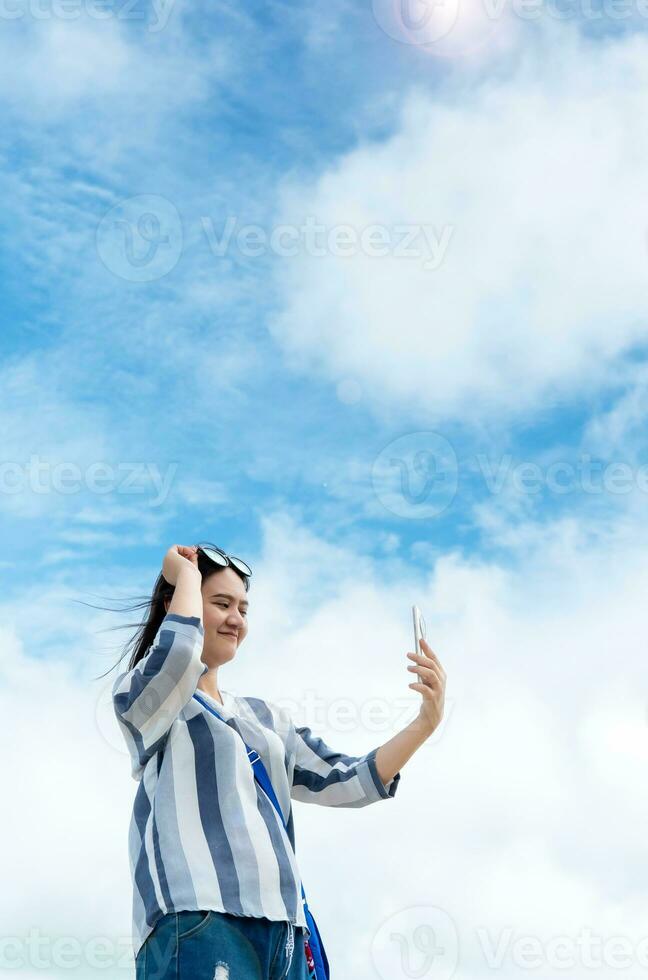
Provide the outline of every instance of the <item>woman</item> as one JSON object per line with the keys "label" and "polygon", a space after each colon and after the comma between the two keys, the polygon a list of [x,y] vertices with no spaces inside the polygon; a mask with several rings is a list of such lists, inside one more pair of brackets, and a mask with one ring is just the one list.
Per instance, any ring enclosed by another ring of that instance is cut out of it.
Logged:
{"label": "woman", "polygon": [[[433,655],[419,658],[418,673],[436,684],[410,684],[428,693],[418,720],[381,748],[380,775],[375,748],[360,758],[335,752],[306,727],[295,727],[285,708],[256,697],[234,697],[219,686],[218,668],[233,659],[246,636],[250,567],[213,545],[173,546],[167,552],[127,670],[117,677],[112,688],[114,710],[130,753],[132,776],[139,782],[129,829],[129,853],[133,887],[133,941],[138,980],[305,980],[311,975],[307,958],[309,931],[302,902],[301,879],[296,861],[291,799],[324,805],[358,807],[394,796],[400,779],[399,769],[441,720],[445,674]],[[254,776],[245,742],[261,756],[283,815],[283,821]]]}

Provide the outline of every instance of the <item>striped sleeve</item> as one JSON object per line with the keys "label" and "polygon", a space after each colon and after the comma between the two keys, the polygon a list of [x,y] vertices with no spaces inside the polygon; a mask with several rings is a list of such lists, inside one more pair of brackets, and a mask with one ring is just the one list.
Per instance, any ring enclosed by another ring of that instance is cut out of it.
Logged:
{"label": "striped sleeve", "polygon": [[145,765],[161,746],[174,720],[196,691],[198,680],[209,668],[201,659],[204,631],[200,618],[167,613],[148,652],[130,671],[122,672],[115,680],[112,690],[113,707],[131,757],[133,779],[140,779]]}
{"label": "striped sleeve", "polygon": [[378,747],[359,757],[350,756],[333,750],[321,738],[313,735],[309,727],[292,725],[291,742],[294,748],[291,798],[298,801],[334,807],[361,807],[380,800],[394,797],[400,780],[400,772],[384,785],[377,771],[375,759]]}

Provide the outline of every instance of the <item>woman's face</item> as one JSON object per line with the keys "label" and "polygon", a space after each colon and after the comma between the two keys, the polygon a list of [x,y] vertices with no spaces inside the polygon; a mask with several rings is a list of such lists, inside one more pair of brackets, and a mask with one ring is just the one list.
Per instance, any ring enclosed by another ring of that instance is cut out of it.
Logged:
{"label": "woman's face", "polygon": [[229,567],[214,573],[204,580],[201,587],[203,598],[203,624],[205,632],[202,659],[211,666],[217,665],[233,658],[239,645],[243,642],[248,630],[247,613],[249,603],[243,580]]}
{"label": "woman's face", "polygon": [[[248,630],[247,616],[248,604],[247,594],[242,579],[228,566],[215,572],[202,581],[204,641],[201,659],[211,667],[227,662],[233,658],[239,645],[243,642]],[[168,612],[169,599],[165,604]]]}

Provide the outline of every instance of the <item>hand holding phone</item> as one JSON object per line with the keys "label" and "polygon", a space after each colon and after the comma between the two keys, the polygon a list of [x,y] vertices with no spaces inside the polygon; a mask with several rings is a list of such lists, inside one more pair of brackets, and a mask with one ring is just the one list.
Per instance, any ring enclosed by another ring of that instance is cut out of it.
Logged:
{"label": "hand holding phone", "polygon": [[[426,637],[426,631],[425,622],[421,613],[417,605],[413,605],[412,608],[415,648],[416,655],[423,655],[420,644],[420,639]],[[420,683],[424,683],[423,677],[417,671],[417,675]]]}

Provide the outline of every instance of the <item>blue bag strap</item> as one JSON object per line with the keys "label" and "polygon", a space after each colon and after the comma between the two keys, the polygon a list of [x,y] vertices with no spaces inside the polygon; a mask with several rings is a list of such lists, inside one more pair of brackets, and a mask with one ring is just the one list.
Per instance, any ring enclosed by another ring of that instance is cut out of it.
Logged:
{"label": "blue bag strap", "polygon": [[[322,940],[314,918],[308,906],[302,882],[301,890],[305,916],[310,932],[309,943],[315,964],[317,980],[330,980],[330,968]],[[242,739],[246,747],[248,757],[255,777],[272,802],[287,831],[287,826],[271,782],[263,762],[257,752],[253,749]],[[194,693],[193,697],[205,708],[225,723],[225,719],[211,706]]]}

